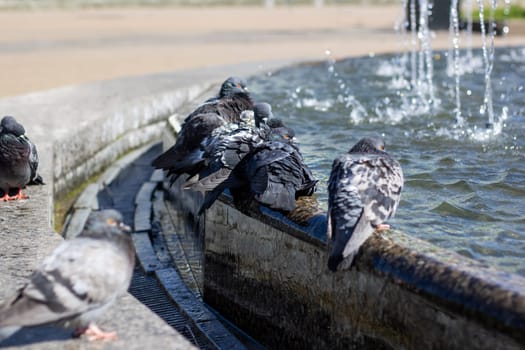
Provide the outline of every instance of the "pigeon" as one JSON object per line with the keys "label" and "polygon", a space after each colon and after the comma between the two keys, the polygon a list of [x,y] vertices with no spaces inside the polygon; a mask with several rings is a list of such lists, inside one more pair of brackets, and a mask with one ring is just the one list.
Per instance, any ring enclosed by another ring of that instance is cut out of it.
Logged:
{"label": "pigeon", "polygon": [[[263,142],[273,139],[291,139],[295,136],[293,130],[285,126],[280,119],[273,118],[270,105],[266,103],[257,103],[254,107],[254,111],[244,111],[241,115],[241,121],[238,128],[221,133],[211,138],[204,148],[203,159],[205,159],[205,165],[199,173],[199,179],[197,182],[190,180],[185,183],[184,187],[203,192],[210,191],[227,178],[233,169],[247,153],[253,150],[255,146]],[[255,124],[259,125],[257,128]]]}
{"label": "pigeon", "polygon": [[118,297],[126,292],[130,284],[135,258],[132,240],[125,232],[131,229],[122,223],[122,214],[112,208],[98,212],[93,212],[87,222],[83,231],[73,239],[62,242],[39,266],[32,274],[29,281],[7,302],[0,309],[0,333],[5,337],[17,331],[20,327],[52,324],[67,328],[75,329],[74,336],[86,335],[89,340],[116,340],[116,332],[103,332],[93,321],[114,302]]}
{"label": "pigeon", "polygon": [[[293,138],[288,140],[286,136],[276,140],[270,140],[257,145],[253,150],[243,157],[233,169],[227,178],[206,195],[199,211],[199,215],[210,207],[224,189],[229,188],[235,201],[254,200],[272,209],[287,213],[296,207],[296,198],[300,196],[310,196],[315,192],[317,181],[305,163],[301,154],[293,143]],[[278,133],[273,135],[279,137]]]}
{"label": "pigeon", "polygon": [[152,164],[155,168],[167,170],[172,185],[178,177],[186,173],[185,169],[201,161],[202,154],[201,145],[206,138],[210,136],[214,130],[229,123],[239,123],[241,113],[246,110],[253,110],[253,102],[245,87],[241,79],[233,77],[226,80],[222,85],[218,96],[208,100],[202,104],[189,115],[185,119],[175,145],[163,153],[153,160]]}
{"label": "pigeon", "polygon": [[246,83],[242,78],[233,76],[226,79],[221,86],[221,87],[217,96],[210,98],[203,103],[205,104],[212,103],[217,101],[224,97],[230,96],[234,93],[241,91],[244,92],[248,92],[247,88]]}
{"label": "pigeon", "polygon": [[273,118],[272,108],[270,104],[263,102],[261,102],[254,105],[254,110],[253,108],[255,126],[258,128],[261,127],[262,124],[266,124],[268,120]]}
{"label": "pigeon", "polygon": [[351,266],[354,258],[359,248],[376,229],[381,230],[388,229],[389,226],[383,223],[394,215],[400,200],[401,191],[403,187],[403,174],[400,164],[384,151],[384,142],[379,139],[363,138],[345,154],[335,159],[333,163],[328,186],[328,237],[331,237],[331,251],[328,261],[329,270],[336,271],[341,262],[345,261],[345,266]]}
{"label": "pigeon", "polygon": [[[4,116],[0,122],[0,188],[4,194],[0,199],[4,201],[22,199],[26,199],[29,197],[22,193],[22,189],[29,184],[43,184],[42,177],[37,173],[38,163],[38,155],[36,147],[25,134],[25,128],[11,116]],[[16,191],[16,195],[9,195],[12,190]]]}

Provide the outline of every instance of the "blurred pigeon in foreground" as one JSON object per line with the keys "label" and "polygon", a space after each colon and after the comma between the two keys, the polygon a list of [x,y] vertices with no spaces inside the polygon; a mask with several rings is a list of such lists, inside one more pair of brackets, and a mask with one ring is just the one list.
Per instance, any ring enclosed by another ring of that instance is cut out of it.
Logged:
{"label": "blurred pigeon in foreground", "polygon": [[[5,116],[0,122],[0,188],[4,193],[0,199],[4,201],[20,199],[27,199],[28,197],[22,194],[22,190],[28,184],[43,184],[42,178],[37,174],[38,162],[38,156],[36,146],[26,137],[24,127],[11,116]],[[10,195],[10,190],[18,191],[15,195]]]}
{"label": "blurred pigeon in foreground", "polygon": [[382,225],[385,221],[394,215],[399,202],[403,183],[403,174],[399,163],[384,152],[384,144],[382,140],[363,138],[349,152],[334,160],[328,186],[328,237],[331,237],[331,252],[328,262],[329,269],[335,272],[340,263],[345,259],[345,267],[351,265],[359,248],[375,230],[389,229],[389,225]]}
{"label": "blurred pigeon in foreground", "polygon": [[116,332],[104,332],[97,327],[94,320],[114,302],[118,297],[126,292],[130,283],[134,264],[134,248],[130,237],[124,232],[130,229],[122,223],[122,215],[117,211],[111,209],[98,212],[94,212],[88,220],[82,233],[74,239],[63,242],[44,260],[32,275],[28,283],[0,308],[0,338],[9,336],[21,327],[52,324],[77,330],[72,334],[78,336],[85,334],[91,340],[116,339]]}
{"label": "blurred pigeon in foreground", "polygon": [[240,120],[240,116],[243,111],[253,109],[253,102],[247,91],[244,82],[239,78],[233,77],[228,79],[222,84],[220,92],[218,96],[208,100],[199,106],[189,115],[185,119],[175,145],[152,161],[152,165],[156,168],[167,170],[172,183],[181,175],[185,173],[185,169],[199,163],[202,159],[201,143],[212,134],[214,130],[228,123],[238,123]]}
{"label": "blurred pigeon in foreground", "polygon": [[289,139],[289,134],[284,134],[279,141],[273,140],[259,144],[238,163],[226,179],[205,196],[204,202],[200,210],[199,214],[210,207],[224,189],[229,188],[235,200],[255,200],[273,209],[288,212],[296,207],[296,197],[314,194],[317,182],[303,160],[302,156]]}

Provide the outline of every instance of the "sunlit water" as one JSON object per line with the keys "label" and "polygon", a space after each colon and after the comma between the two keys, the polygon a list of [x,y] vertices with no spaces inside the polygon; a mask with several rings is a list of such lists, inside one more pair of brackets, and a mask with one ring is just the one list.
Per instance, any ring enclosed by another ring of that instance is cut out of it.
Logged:
{"label": "sunlit water", "polygon": [[[318,191],[318,198],[326,208],[326,184],[334,157],[348,150],[359,139],[365,136],[381,136],[385,139],[388,152],[401,162],[405,176],[405,185],[397,215],[390,222],[395,228],[433,243],[506,270],[525,275],[525,164],[525,48],[497,49],[493,75],[493,106],[496,123],[492,129],[486,130],[487,117],[483,109],[484,86],[484,71],[482,65],[474,65],[473,73],[463,68],[460,91],[461,97],[462,119],[458,125],[455,120],[456,97],[455,78],[446,74],[446,52],[434,53],[434,101],[419,98],[428,94],[410,91],[410,78],[406,63],[400,55],[392,56],[354,58],[336,62],[328,60],[319,64],[309,64],[288,68],[251,79],[248,86],[257,100],[271,103],[275,114],[295,129],[306,162],[321,181]],[[481,52],[474,51],[474,57],[481,57]]]}

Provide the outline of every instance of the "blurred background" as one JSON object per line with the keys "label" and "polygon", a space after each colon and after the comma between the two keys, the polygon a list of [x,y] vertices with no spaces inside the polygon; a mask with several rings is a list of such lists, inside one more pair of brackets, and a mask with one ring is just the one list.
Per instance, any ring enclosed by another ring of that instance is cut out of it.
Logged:
{"label": "blurred background", "polygon": [[[394,28],[401,19],[404,11],[402,1],[356,0],[352,1],[328,0],[121,0],[0,0],[0,20],[2,24],[0,39],[0,66],[3,70],[0,85],[0,96],[16,95],[68,85],[128,76],[247,62],[263,62],[271,60],[298,61],[355,56],[394,52],[406,49]],[[432,45],[436,48],[447,48],[449,44],[448,32],[444,30],[434,34]],[[523,1],[512,1],[515,18],[523,17]],[[510,35],[501,44],[523,43],[522,37]]]}

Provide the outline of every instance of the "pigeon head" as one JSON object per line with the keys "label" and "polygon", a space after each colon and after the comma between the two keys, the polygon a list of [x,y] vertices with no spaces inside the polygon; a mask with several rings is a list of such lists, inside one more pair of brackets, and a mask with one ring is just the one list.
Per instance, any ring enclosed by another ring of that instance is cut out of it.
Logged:
{"label": "pigeon head", "polygon": [[268,139],[271,141],[277,141],[287,143],[293,143],[296,141],[295,134],[294,130],[284,125],[284,123],[279,119],[273,118],[268,120],[266,124],[270,129]]}
{"label": "pigeon head", "polygon": [[10,116],[4,116],[0,122],[0,133],[5,134],[12,134],[16,136],[17,137],[21,136],[25,134],[25,130],[23,126],[19,123],[18,123],[14,117]]}
{"label": "pigeon head", "polygon": [[255,124],[254,117],[254,112],[250,110],[246,110],[242,112],[241,113],[239,116],[240,121],[239,122],[239,126],[252,126]]}
{"label": "pigeon head", "polygon": [[379,153],[385,151],[385,145],[383,140],[379,138],[363,138],[354,145],[349,151],[349,153]]}
{"label": "pigeon head", "polygon": [[259,103],[256,103],[253,108],[255,121],[255,126],[259,128],[261,123],[266,124],[268,120],[269,120],[274,117],[273,116],[271,105],[267,103],[263,102]]}
{"label": "pigeon head", "polygon": [[238,77],[231,77],[224,81],[224,82],[221,87],[219,94],[219,98],[228,97],[240,92],[245,93],[247,92],[247,88],[244,80]]}
{"label": "pigeon head", "polygon": [[124,224],[122,214],[116,210],[112,209],[107,209],[100,211],[95,211],[91,213],[85,225],[84,231],[90,235],[106,235],[108,234],[129,232],[131,229],[130,227]]}

